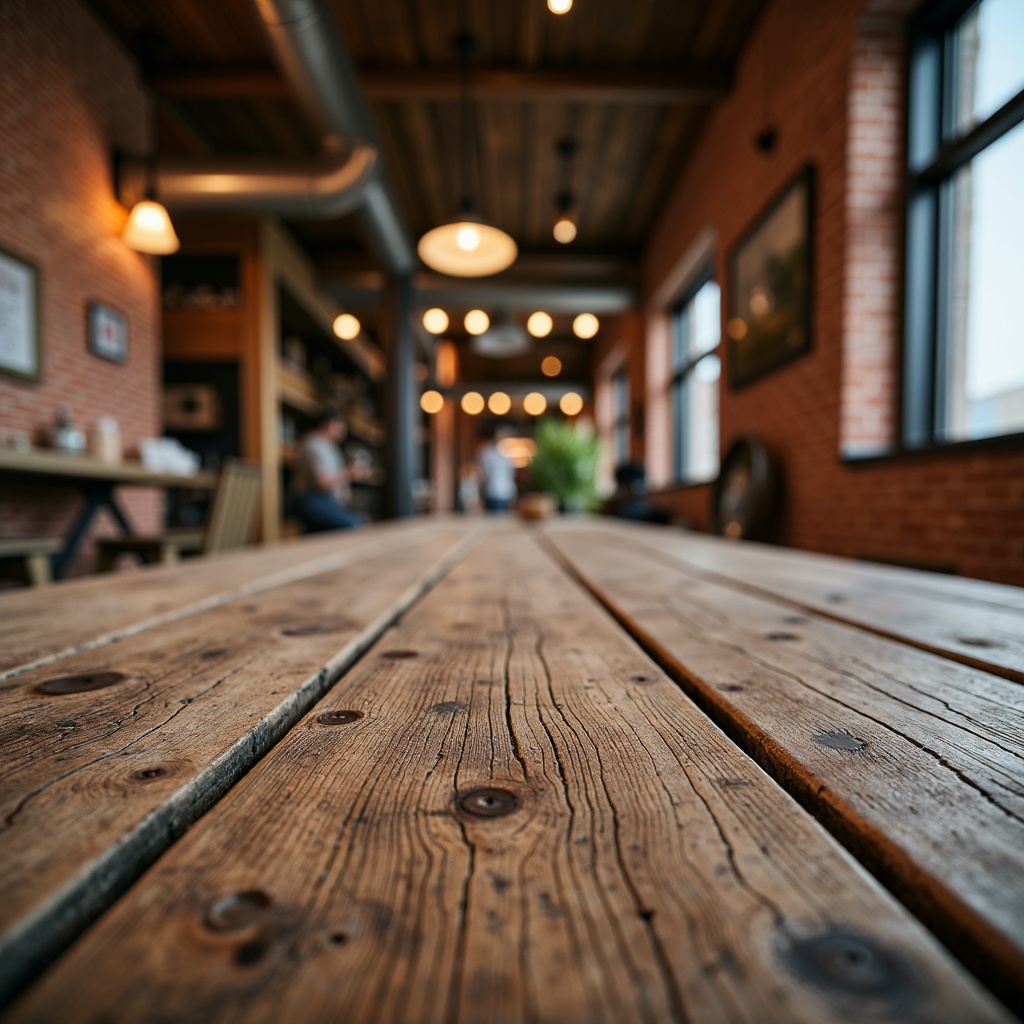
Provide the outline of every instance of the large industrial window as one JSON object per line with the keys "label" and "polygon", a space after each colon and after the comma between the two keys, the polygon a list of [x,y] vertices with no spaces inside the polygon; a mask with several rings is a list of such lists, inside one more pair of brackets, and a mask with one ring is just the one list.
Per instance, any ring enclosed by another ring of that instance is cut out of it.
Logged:
{"label": "large industrial window", "polygon": [[673,472],[676,479],[688,483],[706,482],[717,477],[719,465],[719,424],[718,411],[720,366],[719,349],[721,325],[721,291],[708,270],[697,279],[677,309],[673,322],[671,404],[673,420]]}
{"label": "large industrial window", "polygon": [[904,444],[916,447],[1024,432],[1024,113],[1024,0],[944,0],[930,4],[916,23],[911,43],[907,251],[906,342],[903,405]]}
{"label": "large industrial window", "polygon": [[629,461],[630,449],[629,402],[629,384],[627,372],[624,367],[618,370],[612,378],[613,408],[614,414],[613,429],[615,466]]}

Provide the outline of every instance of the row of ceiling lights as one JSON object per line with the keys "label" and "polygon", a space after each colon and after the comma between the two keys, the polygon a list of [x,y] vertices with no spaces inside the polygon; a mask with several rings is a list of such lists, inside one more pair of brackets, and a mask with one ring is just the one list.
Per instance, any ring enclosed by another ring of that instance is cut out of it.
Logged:
{"label": "row of ceiling lights", "polygon": [[[423,317],[424,328],[431,334],[439,335],[447,331],[450,321],[448,314],[442,309],[436,307],[427,310]],[[553,321],[550,315],[542,310],[531,314],[527,321],[527,330],[535,338],[546,338],[552,331]],[[479,308],[466,313],[463,321],[465,329],[470,335],[481,335],[489,329],[491,321],[487,313]],[[598,318],[590,313],[583,313],[574,318],[573,325],[574,334],[581,339],[590,339],[596,335],[600,326]]]}
{"label": "row of ceiling lights", "polygon": [[[463,395],[460,404],[462,411],[469,415],[480,415],[486,407],[493,415],[504,416],[512,410],[512,399],[504,392],[493,392],[486,401],[479,392],[471,391]],[[538,392],[531,392],[524,397],[522,405],[525,413],[532,416],[542,416],[547,410],[548,402],[545,396]],[[574,392],[567,392],[560,397],[559,408],[566,416],[576,416],[582,411],[584,404],[582,397]],[[436,390],[427,390],[421,397],[420,404],[423,411],[429,414],[439,413],[445,406],[444,396]]]}

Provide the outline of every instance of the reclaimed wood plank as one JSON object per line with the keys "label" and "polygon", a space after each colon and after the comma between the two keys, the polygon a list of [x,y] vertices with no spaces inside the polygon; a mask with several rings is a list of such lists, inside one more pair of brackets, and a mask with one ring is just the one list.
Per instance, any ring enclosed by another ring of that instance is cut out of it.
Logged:
{"label": "reclaimed wood plank", "polygon": [[398,545],[382,552],[371,545],[365,559],[227,603],[122,640],[19,675],[0,691],[0,986],[0,1003],[65,945],[272,746],[389,624],[427,589],[471,544],[452,528],[424,533],[419,543]]}
{"label": "reclaimed wood plank", "polygon": [[693,697],[935,930],[966,963],[1020,1012],[1024,1007],[1024,771],[1024,692],[1019,684],[753,593],[745,593],[666,558],[662,564],[637,557],[634,548],[609,546],[606,528],[552,527],[545,534],[578,575],[623,623],[667,664]]}
{"label": "reclaimed wood plank", "polygon": [[196,560],[175,568],[150,567],[117,575],[115,587],[108,576],[66,581],[45,592],[0,594],[0,680],[31,668],[225,602],[365,557],[371,552],[418,540],[439,531],[461,530],[459,519],[431,518],[377,525],[368,530],[303,537],[256,551],[232,552]]}
{"label": "reclaimed wood plank", "polygon": [[736,543],[709,536],[617,521],[615,526],[595,525],[640,555],[660,561],[668,559],[750,591],[773,595],[814,611],[1020,682],[1024,681],[1024,591],[1020,587],[845,559],[749,542]]}
{"label": "reclaimed wood plank", "polygon": [[464,1022],[561,1021],[825,1022],[838,1020],[983,1022],[1010,1019],[952,958],[767,776],[720,732],[528,535],[514,532],[486,540],[399,623],[275,749],[12,1008],[9,1021],[169,1019]]}

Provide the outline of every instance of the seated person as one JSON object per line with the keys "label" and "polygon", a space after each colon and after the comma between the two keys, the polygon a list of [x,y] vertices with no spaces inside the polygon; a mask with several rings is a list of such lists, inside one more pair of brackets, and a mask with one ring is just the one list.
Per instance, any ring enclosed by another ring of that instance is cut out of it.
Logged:
{"label": "seated person", "polygon": [[670,522],[670,514],[668,510],[652,504],[646,496],[646,475],[644,465],[638,462],[621,463],[615,470],[616,484],[616,491],[601,510],[604,514],[622,518],[666,525]]}
{"label": "seated person", "polygon": [[347,423],[336,410],[326,410],[319,416],[314,430],[303,438],[293,480],[293,511],[307,533],[357,528],[364,524],[362,517],[348,507],[351,481],[364,478],[367,470],[357,465],[347,469],[339,446],[347,434]]}

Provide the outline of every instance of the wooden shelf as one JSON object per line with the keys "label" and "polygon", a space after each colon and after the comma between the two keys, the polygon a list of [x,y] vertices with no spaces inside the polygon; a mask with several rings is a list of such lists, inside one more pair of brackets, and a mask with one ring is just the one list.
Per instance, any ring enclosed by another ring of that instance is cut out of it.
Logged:
{"label": "wooden shelf", "polygon": [[315,382],[312,377],[292,367],[279,363],[277,369],[278,394],[282,403],[306,415],[315,416],[325,407],[319,396]]}
{"label": "wooden shelf", "polygon": [[386,432],[383,426],[377,422],[353,412],[348,417],[349,435],[354,439],[358,439],[376,447],[384,446],[386,439]]}

